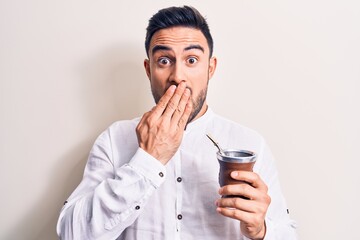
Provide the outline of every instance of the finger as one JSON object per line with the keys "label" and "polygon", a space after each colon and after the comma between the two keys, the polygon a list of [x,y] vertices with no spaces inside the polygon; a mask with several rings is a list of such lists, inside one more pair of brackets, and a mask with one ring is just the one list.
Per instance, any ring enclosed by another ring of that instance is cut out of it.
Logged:
{"label": "finger", "polygon": [[[256,214],[242,211],[237,209],[225,208],[223,208],[219,207],[215,210],[224,216],[238,220],[241,222],[241,228],[244,233],[244,231],[254,236],[258,235],[264,229],[265,225],[265,215],[263,214]],[[258,239],[257,237],[254,238]]]}
{"label": "finger", "polygon": [[235,198],[223,198],[219,199],[215,202],[217,207],[226,208],[234,208],[243,211],[253,213],[265,213],[267,209],[267,205],[260,202],[247,200],[237,197],[233,197]]}
{"label": "finger", "polygon": [[240,184],[236,184],[226,185],[221,188],[220,187],[219,194],[222,195],[230,195],[241,196],[250,199],[259,199],[260,195],[260,191],[252,186],[246,183],[238,183]]}
{"label": "finger", "polygon": [[164,112],[167,107],[169,101],[172,97],[173,96],[175,91],[177,87],[175,85],[171,85],[167,90],[163,96],[162,96],[157,104],[152,110],[153,117],[156,119],[160,118],[161,116]]}
{"label": "finger", "polygon": [[216,211],[224,216],[239,220],[246,223],[251,222],[252,219],[254,214],[237,209],[233,208],[229,208],[217,207]]}
{"label": "finger", "polygon": [[174,111],[171,121],[171,125],[178,124],[179,120],[183,114],[186,108],[187,102],[189,101],[190,95],[190,91],[189,89],[185,89],[183,95],[182,95],[178,105],[176,109],[176,111]]}
{"label": "finger", "polygon": [[187,124],[191,113],[193,108],[192,101],[189,99],[186,105],[185,110],[183,114],[179,120],[178,123],[178,127],[181,129],[185,129],[185,128]]}
{"label": "finger", "polygon": [[168,102],[165,110],[163,114],[164,117],[171,118],[173,114],[176,110],[178,108],[179,102],[182,97],[183,94],[186,87],[186,83],[182,82],[177,86],[177,88],[170,100]]}
{"label": "finger", "polygon": [[260,177],[257,173],[248,171],[234,171],[231,173],[231,177],[236,180],[243,181],[248,183],[255,188],[267,192],[268,189],[267,186]]}
{"label": "finger", "polygon": [[151,112],[151,111],[144,113],[137,126],[136,129],[137,132],[141,130],[145,124],[144,124],[146,121]]}

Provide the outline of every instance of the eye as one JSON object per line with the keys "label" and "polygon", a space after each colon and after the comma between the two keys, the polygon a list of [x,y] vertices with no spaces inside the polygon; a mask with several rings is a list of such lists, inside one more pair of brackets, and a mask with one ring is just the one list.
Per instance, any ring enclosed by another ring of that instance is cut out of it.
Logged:
{"label": "eye", "polygon": [[194,57],[189,57],[187,60],[188,63],[192,65],[193,64],[197,63],[198,61],[198,59]]}
{"label": "eye", "polygon": [[171,62],[172,61],[168,58],[166,57],[162,57],[158,59],[158,64],[161,65],[169,65]]}

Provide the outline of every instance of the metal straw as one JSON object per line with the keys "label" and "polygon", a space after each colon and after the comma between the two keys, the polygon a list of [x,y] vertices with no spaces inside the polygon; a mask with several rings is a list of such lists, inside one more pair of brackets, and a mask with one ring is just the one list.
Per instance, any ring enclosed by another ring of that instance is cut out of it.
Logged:
{"label": "metal straw", "polygon": [[213,142],[213,143],[217,148],[218,149],[220,154],[224,156],[225,156],[225,153],[224,152],[218,143],[208,134],[205,135]]}

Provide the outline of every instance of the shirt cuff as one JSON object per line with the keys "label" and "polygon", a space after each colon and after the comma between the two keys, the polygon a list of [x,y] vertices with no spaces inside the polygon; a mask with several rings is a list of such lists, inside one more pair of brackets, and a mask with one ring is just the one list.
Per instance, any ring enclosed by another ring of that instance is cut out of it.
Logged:
{"label": "shirt cuff", "polygon": [[146,152],[141,148],[138,148],[137,152],[135,154],[128,164],[130,166],[136,171],[140,174],[151,181],[156,188],[158,188],[164,181],[166,177],[166,167],[160,162],[155,158]]}
{"label": "shirt cuff", "polygon": [[266,218],[265,217],[266,231],[265,235],[264,240],[270,240],[275,239],[275,232],[274,228],[273,223],[270,219]]}

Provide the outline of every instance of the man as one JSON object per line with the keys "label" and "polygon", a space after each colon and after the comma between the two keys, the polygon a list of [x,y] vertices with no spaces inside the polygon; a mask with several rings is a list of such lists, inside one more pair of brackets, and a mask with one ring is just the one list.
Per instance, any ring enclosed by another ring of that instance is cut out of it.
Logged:
{"label": "man", "polygon": [[[195,239],[295,239],[295,235],[280,188],[271,154],[262,137],[253,131],[216,115],[206,104],[208,82],[215,72],[217,61],[212,55],[213,41],[207,23],[196,9],[185,6],[180,8],[174,7],[161,10],[151,18],[148,25],[145,45],[148,57],[144,64],[156,105],[140,119],[116,122],[98,137],[90,153],[83,180],[64,205],[59,218],[57,231],[61,239]],[[232,148],[240,147],[254,151],[258,154],[254,172],[234,171],[231,175],[234,179],[250,183],[229,185],[219,188],[218,179],[219,165],[216,158],[214,146],[206,137],[207,132],[211,134],[225,146]],[[246,198],[221,198],[221,195],[240,195]]]}

